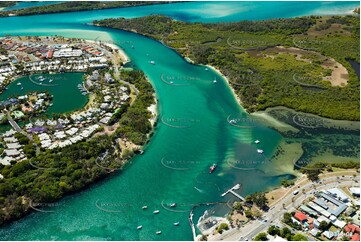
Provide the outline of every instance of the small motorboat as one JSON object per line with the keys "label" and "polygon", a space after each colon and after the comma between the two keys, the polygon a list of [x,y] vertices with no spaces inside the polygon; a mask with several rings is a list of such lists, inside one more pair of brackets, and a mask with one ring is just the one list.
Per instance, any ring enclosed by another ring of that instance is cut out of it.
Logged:
{"label": "small motorboat", "polygon": [[175,222],[174,225],[174,226],[178,226],[180,223],[179,222]]}
{"label": "small motorboat", "polygon": [[143,229],[142,228],[141,224],[140,226],[137,227],[137,230]]}
{"label": "small motorboat", "polygon": [[228,122],[231,124],[236,124],[236,120],[233,119]]}
{"label": "small motorboat", "polygon": [[144,150],[139,150],[139,154],[141,155],[144,154]]}
{"label": "small motorboat", "polygon": [[208,71],[208,68],[205,68],[205,71]]}
{"label": "small motorboat", "polygon": [[156,234],[159,235],[163,232],[160,231],[156,231]]}
{"label": "small motorboat", "polygon": [[131,48],[134,49],[134,46],[132,44]]}
{"label": "small motorboat", "polygon": [[53,82],[53,79],[51,79],[50,78],[49,83]]}
{"label": "small motorboat", "polygon": [[213,81],[213,83],[217,83],[216,77]]}
{"label": "small motorboat", "polygon": [[259,144],[260,142],[261,141],[257,140],[253,142],[256,144]]}
{"label": "small motorboat", "polygon": [[19,82],[16,84],[19,86],[22,84]]}
{"label": "small motorboat", "polygon": [[257,149],[257,153],[262,154],[264,151],[261,149]]}
{"label": "small motorboat", "polygon": [[152,212],[154,213],[152,214],[157,214],[161,211],[158,210],[156,210]]}
{"label": "small motorboat", "polygon": [[153,65],[155,65],[155,61],[150,61],[149,63]]}
{"label": "small motorboat", "polygon": [[172,203],[171,205],[170,203],[170,207],[176,207],[176,203]]}
{"label": "small motorboat", "polygon": [[216,169],[217,165],[215,164],[213,164],[210,168],[210,173],[211,173]]}
{"label": "small motorboat", "polygon": [[148,207],[147,206],[143,206],[142,209],[147,209]]}

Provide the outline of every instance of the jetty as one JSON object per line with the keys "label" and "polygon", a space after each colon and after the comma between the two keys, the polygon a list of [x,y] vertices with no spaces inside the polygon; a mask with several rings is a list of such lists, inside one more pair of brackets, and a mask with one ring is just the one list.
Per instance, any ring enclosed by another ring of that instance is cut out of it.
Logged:
{"label": "jetty", "polygon": [[223,197],[229,193],[233,194],[235,196],[241,200],[241,201],[245,201],[245,199],[240,195],[233,190],[237,190],[242,186],[239,184],[237,184],[231,188],[221,195]]}

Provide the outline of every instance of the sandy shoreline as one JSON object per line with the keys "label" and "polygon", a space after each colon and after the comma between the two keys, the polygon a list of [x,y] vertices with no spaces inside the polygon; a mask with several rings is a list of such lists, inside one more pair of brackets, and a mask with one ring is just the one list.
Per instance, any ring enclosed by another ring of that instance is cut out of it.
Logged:
{"label": "sandy shoreline", "polygon": [[215,71],[216,72],[225,79],[234,96],[234,98],[237,100],[238,104],[242,107],[241,108],[247,112],[244,107],[243,108],[242,102],[236,93],[235,90],[230,83],[229,79],[218,69],[216,67],[209,65],[205,65],[209,68]]}

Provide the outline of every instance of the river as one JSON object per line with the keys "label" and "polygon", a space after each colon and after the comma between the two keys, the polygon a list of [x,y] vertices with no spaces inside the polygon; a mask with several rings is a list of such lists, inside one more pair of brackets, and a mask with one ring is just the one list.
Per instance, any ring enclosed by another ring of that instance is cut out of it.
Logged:
{"label": "river", "polygon": [[[294,171],[278,169],[271,158],[284,138],[276,131],[260,124],[257,119],[247,115],[238,103],[224,79],[211,69],[189,64],[175,52],[158,42],[137,34],[85,25],[95,19],[119,16],[133,17],[146,15],[157,12],[164,13],[168,9],[167,13],[178,19],[211,22],[216,20],[229,21],[246,18],[252,15],[252,19],[261,19],[273,17],[291,17],[289,13],[280,11],[265,15],[258,11],[244,14],[249,3],[244,5],[231,2],[221,3],[195,3],[191,2],[174,5],[148,6],[129,9],[115,9],[87,12],[18,17],[0,19],[0,35],[59,35],[114,42],[122,47],[137,68],[143,70],[155,88],[158,100],[159,121],[151,141],[145,148],[145,153],[132,159],[123,170],[79,193],[69,196],[45,209],[49,212],[37,212],[0,229],[0,236],[4,240],[193,240],[188,221],[189,210],[193,204],[222,201],[228,201],[231,197],[219,197],[225,190],[237,183],[242,184],[242,189],[238,192],[242,195],[265,190],[279,185],[282,178],[291,178]],[[357,4],[348,2],[341,6],[337,2],[324,7],[323,3],[303,3],[309,10],[293,13],[298,16],[328,9],[347,9]],[[300,6],[298,2],[292,4],[278,2],[274,4],[285,9]],[[208,167],[214,163],[218,164],[216,171],[210,175]],[[237,119],[243,125],[230,125],[229,119]],[[171,209],[166,205],[173,202],[177,203],[177,207]],[[159,215],[152,214],[155,209],[160,209]],[[256,149],[264,149],[264,154],[257,153]],[[255,139],[262,141],[259,145],[254,144]],[[142,231],[135,228],[139,225],[143,225]],[[161,235],[154,234],[159,230],[163,231]],[[172,224],[178,221],[180,225],[176,227]],[[149,207],[145,210],[140,209],[145,205]],[[260,7],[260,3],[255,3],[254,7]],[[156,65],[151,65],[148,61],[154,61]]]}

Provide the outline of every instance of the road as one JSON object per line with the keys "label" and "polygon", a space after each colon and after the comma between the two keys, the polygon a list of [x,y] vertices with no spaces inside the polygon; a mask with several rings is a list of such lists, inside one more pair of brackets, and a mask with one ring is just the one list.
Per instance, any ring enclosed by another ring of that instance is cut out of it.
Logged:
{"label": "road", "polygon": [[[335,172],[333,173],[329,173],[330,177],[321,178],[321,183],[314,183],[309,181],[298,188],[300,183],[304,183],[303,181],[298,183],[293,187],[294,189],[290,188],[290,192],[288,192],[281,198],[277,202],[275,206],[271,207],[269,211],[264,214],[261,220],[254,220],[248,223],[244,226],[239,229],[232,229],[226,232],[221,235],[214,236],[213,240],[228,240],[226,241],[235,240],[243,240],[247,239],[250,240],[262,231],[266,231],[267,228],[272,225],[276,225],[280,227],[285,227],[281,222],[284,213],[294,211],[296,207],[300,206],[307,197],[312,196],[316,192],[321,190],[326,189],[337,187],[352,186],[359,186],[360,176],[358,175],[355,177],[348,175],[344,177],[340,177],[341,173]],[[300,191],[298,195],[293,195],[292,191],[297,189]],[[305,193],[301,193],[304,189]]]}

